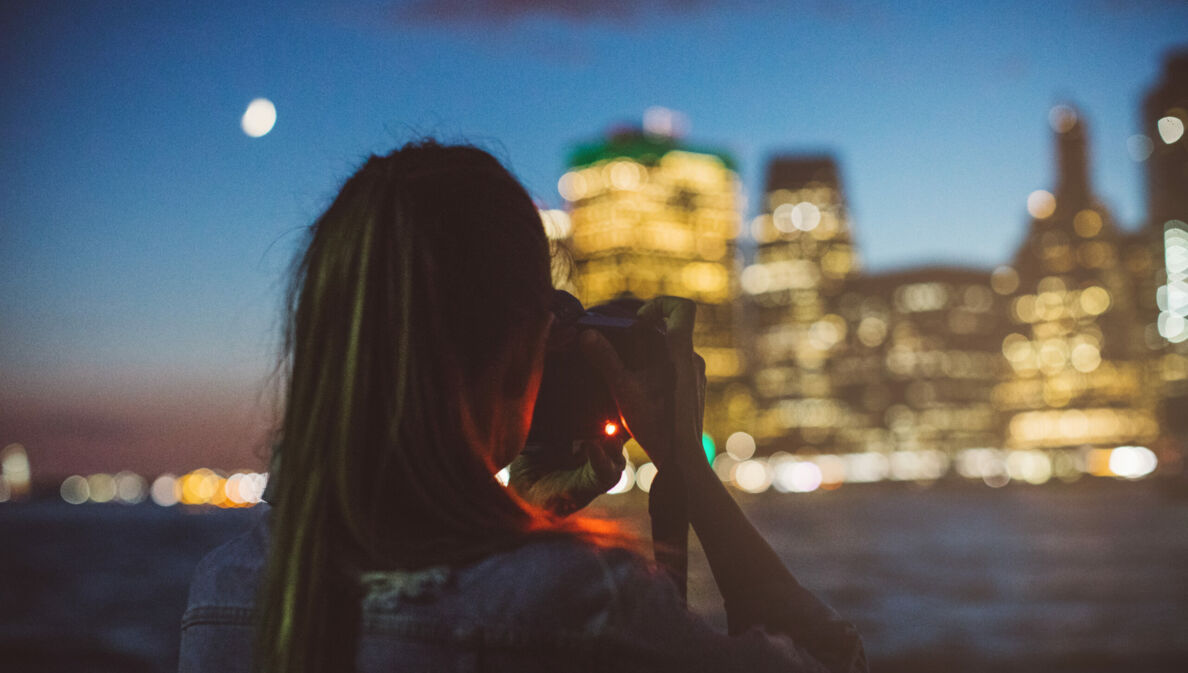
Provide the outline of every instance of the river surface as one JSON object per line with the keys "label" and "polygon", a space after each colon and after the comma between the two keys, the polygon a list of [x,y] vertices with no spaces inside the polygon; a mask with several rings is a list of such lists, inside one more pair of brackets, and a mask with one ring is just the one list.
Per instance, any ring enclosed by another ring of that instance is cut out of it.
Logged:
{"label": "river surface", "polygon": [[[872,486],[796,495],[737,496],[744,509],[801,581],[859,626],[875,671],[1188,671],[1188,498],[1171,496],[1152,482],[1126,483],[1093,479],[1070,485],[1007,488]],[[204,553],[248,526],[259,512],[165,509],[152,505],[73,505],[49,501],[0,505],[0,671],[170,671],[176,668],[179,622],[192,569]],[[723,624],[720,601],[696,544],[690,555],[690,606],[714,623]],[[627,519],[646,531],[646,496],[638,493],[602,498],[594,509],[603,515]]]}

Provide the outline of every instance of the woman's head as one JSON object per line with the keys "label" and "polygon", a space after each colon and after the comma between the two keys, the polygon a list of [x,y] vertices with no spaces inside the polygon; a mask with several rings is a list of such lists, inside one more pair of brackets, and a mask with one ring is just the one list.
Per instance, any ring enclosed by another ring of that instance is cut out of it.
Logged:
{"label": "woman's head", "polygon": [[[377,568],[459,561],[507,544],[520,534],[544,526],[540,515],[503,490],[491,475],[521,447],[539,378],[551,293],[549,247],[536,208],[523,188],[493,157],[479,149],[422,142],[368,160],[344,185],[329,209],[313,225],[293,278],[287,336],[288,378],[284,417],[276,445],[272,556],[262,600],[261,664],[276,670],[304,670],[291,652],[298,635],[307,650],[330,646],[328,613],[343,596],[344,564]],[[300,653],[316,668],[329,651]]]}

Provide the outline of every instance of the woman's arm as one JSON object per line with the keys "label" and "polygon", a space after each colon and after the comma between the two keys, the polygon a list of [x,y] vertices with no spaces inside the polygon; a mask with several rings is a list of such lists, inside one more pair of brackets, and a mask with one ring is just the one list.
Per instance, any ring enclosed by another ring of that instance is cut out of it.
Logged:
{"label": "woman's arm", "polygon": [[862,670],[866,667],[860,641],[854,628],[800,585],[762,536],[754,528],[708,464],[701,449],[701,425],[705,387],[704,362],[692,350],[692,334],[696,304],[686,299],[663,297],[644,305],[639,317],[664,322],[673,374],[669,383],[627,370],[609,343],[591,330],[582,336],[582,349],[603,374],[618,404],[625,425],[657,465],[683,486],[688,515],[701,543],[725,603],[731,634],[740,634],[755,626],[787,634],[834,671]]}

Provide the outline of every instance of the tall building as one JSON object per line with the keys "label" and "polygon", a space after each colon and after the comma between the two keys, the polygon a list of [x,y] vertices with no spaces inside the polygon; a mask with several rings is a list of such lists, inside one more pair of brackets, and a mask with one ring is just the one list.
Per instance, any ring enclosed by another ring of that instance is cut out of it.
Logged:
{"label": "tall building", "polygon": [[993,391],[1008,368],[1000,347],[1005,328],[1005,300],[991,289],[991,272],[974,269],[935,267],[867,275],[853,281],[841,302],[841,312],[851,327],[848,350],[837,357],[830,376],[837,392],[852,408],[865,415],[870,423],[863,435],[854,435],[869,450],[886,451],[943,452],[946,464],[958,450],[1001,446],[1002,427],[993,404]]}
{"label": "tall building", "polygon": [[577,147],[569,158],[569,168],[557,185],[570,210],[571,247],[576,269],[575,286],[579,297],[588,307],[626,294],[645,299],[666,294],[692,298],[698,305],[694,340],[697,351],[705,358],[708,382],[705,431],[719,442],[750,420],[751,398],[743,382],[744,364],[735,333],[739,274],[736,241],[739,232],[740,188],[734,161],[726,153],[687,147],[671,136],[646,133],[633,129],[613,133],[605,140]]}
{"label": "tall building", "polygon": [[1156,342],[1159,353],[1152,370],[1159,377],[1163,391],[1162,417],[1169,432],[1178,437],[1181,444],[1188,442],[1188,370],[1188,139],[1184,136],[1188,121],[1188,51],[1173,54],[1165,64],[1162,79],[1148,93],[1143,107],[1144,135],[1152,152],[1146,161],[1148,205],[1147,241],[1157,260],[1157,270],[1146,287],[1140,306],[1148,308],[1147,323],[1153,323],[1155,335],[1148,334],[1148,340]]}
{"label": "tall building", "polygon": [[1150,221],[1160,226],[1172,220],[1188,223],[1188,139],[1184,136],[1188,128],[1188,50],[1170,56],[1165,64],[1162,78],[1148,94],[1143,105],[1144,134],[1151,140],[1151,153],[1146,162]]}
{"label": "tall building", "polygon": [[1011,268],[1002,270],[995,281],[997,289],[1009,290],[1011,329],[1000,346],[1012,369],[1008,379],[996,389],[995,399],[1004,416],[1007,448],[1046,450],[1089,445],[1107,447],[1153,441],[1159,433],[1155,414],[1156,390],[1147,382],[1142,330],[1134,312],[1132,281],[1120,258],[1121,235],[1106,210],[1093,194],[1089,179],[1086,123],[1073,108],[1058,105],[1050,116],[1056,140],[1057,183],[1053,192],[1038,190],[1028,197],[1031,226]]}
{"label": "tall building", "polygon": [[844,428],[857,426],[851,409],[839,398],[830,378],[831,361],[846,346],[847,321],[839,314],[839,296],[858,269],[838,167],[832,158],[817,156],[786,156],[773,159],[768,165],[762,213],[751,222],[751,234],[757,245],[754,262],[743,271],[741,281],[753,324],[754,349],[752,375],[758,411],[754,429],[755,438],[767,451],[810,452],[845,450]]}

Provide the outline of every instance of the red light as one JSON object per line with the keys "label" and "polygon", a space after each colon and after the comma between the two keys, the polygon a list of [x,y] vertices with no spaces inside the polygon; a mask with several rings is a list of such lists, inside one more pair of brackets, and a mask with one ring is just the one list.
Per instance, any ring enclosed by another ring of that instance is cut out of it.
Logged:
{"label": "red light", "polygon": [[615,435],[618,431],[618,425],[611,421],[607,421],[605,424],[603,429],[606,436],[610,437]]}

